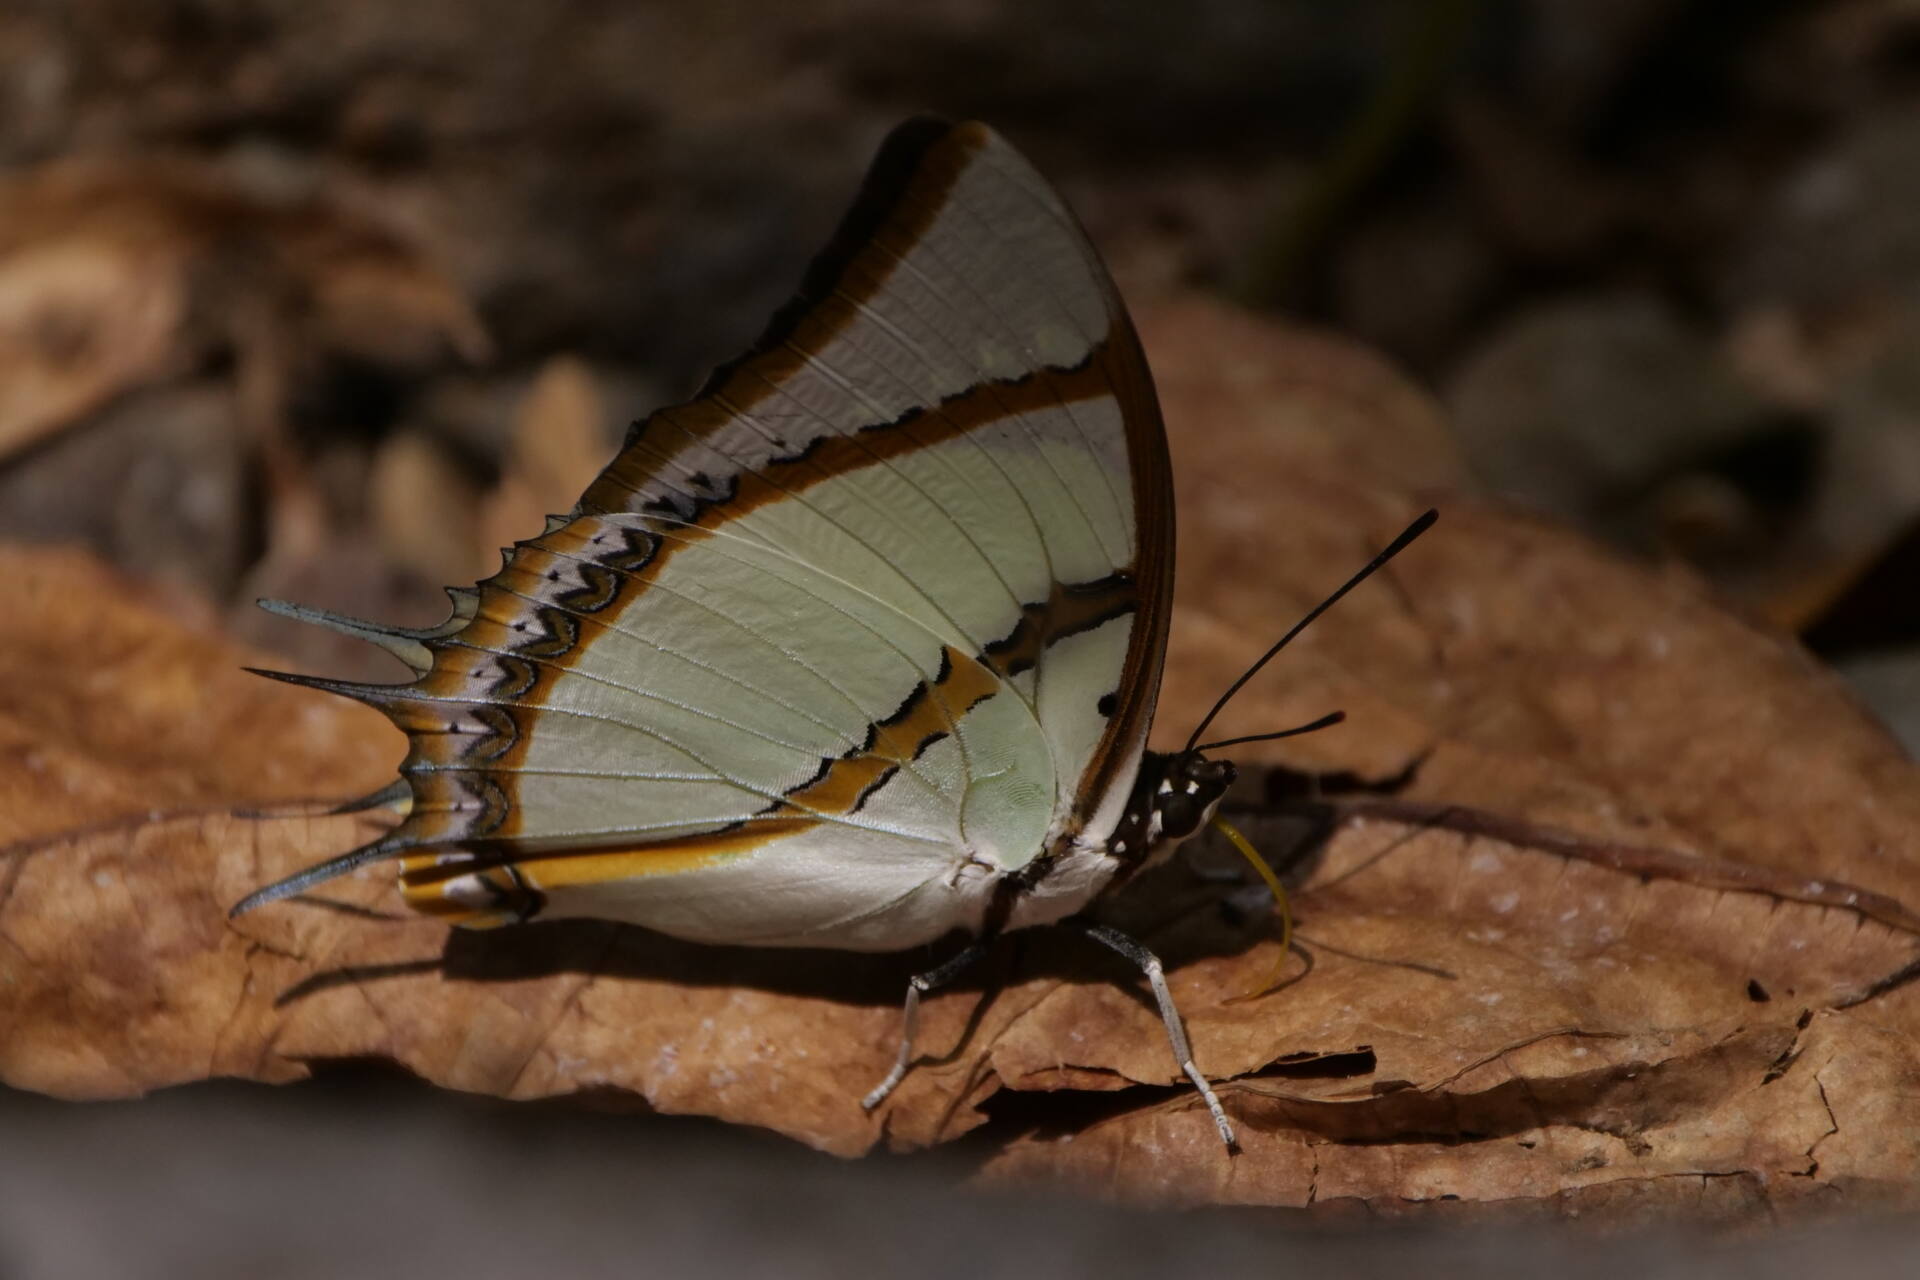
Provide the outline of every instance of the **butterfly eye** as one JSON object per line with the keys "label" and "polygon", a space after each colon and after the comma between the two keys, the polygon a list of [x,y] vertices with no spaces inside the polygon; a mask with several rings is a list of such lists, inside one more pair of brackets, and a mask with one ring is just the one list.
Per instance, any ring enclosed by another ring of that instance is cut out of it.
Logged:
{"label": "butterfly eye", "polygon": [[1163,796],[1158,807],[1162,838],[1182,839],[1193,834],[1199,826],[1203,815],[1200,800],[1184,791]]}

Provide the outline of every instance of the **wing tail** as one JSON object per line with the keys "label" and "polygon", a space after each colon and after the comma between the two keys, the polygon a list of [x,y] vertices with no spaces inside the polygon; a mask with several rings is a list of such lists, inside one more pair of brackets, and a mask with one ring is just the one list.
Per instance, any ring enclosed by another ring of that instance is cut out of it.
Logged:
{"label": "wing tail", "polygon": [[448,594],[454,606],[449,617],[437,626],[422,628],[393,627],[374,623],[329,611],[274,599],[261,599],[256,602],[260,608],[274,615],[321,627],[374,644],[392,654],[419,675],[425,675],[432,667],[432,655],[425,641],[447,637],[461,631],[473,617],[478,603],[478,593],[470,590],[450,588]]}
{"label": "wing tail", "polygon": [[229,919],[236,918],[264,905],[296,896],[319,884],[339,878],[373,862],[398,858],[412,844],[389,836],[293,874],[253,892],[232,907],[228,913]]}

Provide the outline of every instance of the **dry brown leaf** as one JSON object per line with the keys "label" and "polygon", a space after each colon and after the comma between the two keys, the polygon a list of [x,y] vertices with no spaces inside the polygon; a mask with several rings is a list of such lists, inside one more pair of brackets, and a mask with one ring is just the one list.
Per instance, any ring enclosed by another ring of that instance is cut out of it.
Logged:
{"label": "dry brown leaf", "polygon": [[15,230],[0,241],[0,456],[6,456],[77,419],[126,387],[156,378],[182,362],[176,337],[186,317],[186,254],[165,236],[135,234],[133,228],[109,225],[98,229],[68,223],[32,228],[40,234],[25,236],[17,229],[36,198],[30,186],[17,180],[0,188],[0,223]]}
{"label": "dry brown leaf", "polygon": [[15,621],[0,648],[0,849],[59,833],[208,806],[255,805],[349,795],[384,785],[405,744],[383,718],[363,707],[270,683],[240,669],[272,659],[185,628],[157,612],[138,587],[78,552],[0,547],[0,580],[6,581]]}
{"label": "dry brown leaf", "polygon": [[[1241,665],[1430,500],[1445,508],[1439,528],[1324,620],[1237,704],[1218,732],[1267,730],[1344,707],[1347,725],[1249,754],[1321,773],[1344,819],[1320,847],[1250,783],[1244,824],[1276,858],[1296,852],[1301,947],[1282,990],[1237,1004],[1277,958],[1262,907],[1193,869],[1170,867],[1114,910],[1169,959],[1201,1062],[1240,1124],[1243,1152],[1229,1158],[1171,1063],[1154,1014],[1123,967],[1049,934],[1004,947],[979,982],[928,1002],[921,1065],[877,1118],[856,1102],[891,1056],[904,977],[928,959],[703,948],[608,925],[565,923],[453,936],[402,913],[384,870],[227,925],[221,909],[259,883],[366,837],[365,817],[248,820],[203,813],[17,845],[0,911],[0,1080],[72,1096],[118,1095],[215,1073],[290,1080],[324,1059],[382,1057],[448,1086],[518,1098],[584,1092],[767,1126],[834,1152],[941,1142],[973,1129],[984,1179],[1048,1178],[1158,1200],[1394,1208],[1445,1201],[1634,1217],[1663,1212],[1738,1217],[1847,1196],[1905,1194],[1920,1163],[1920,1000],[1905,980],[1914,961],[1916,770],[1827,673],[1790,645],[1729,617],[1690,579],[1635,570],[1560,531],[1496,511],[1458,492],[1459,469],[1431,403],[1374,360],[1336,342],[1188,302],[1140,316],[1165,399],[1182,499],[1180,613],[1161,711],[1162,742],[1176,740]],[[75,631],[61,660],[5,664],[0,699],[25,680],[70,685],[78,718],[117,716],[137,740],[144,712],[117,689],[90,704],[86,681],[119,653],[107,625]],[[282,750],[334,758],[291,732]]]}
{"label": "dry brown leaf", "polygon": [[237,351],[248,416],[263,430],[280,426],[294,370],[282,366],[297,352],[342,354],[392,367],[430,365],[452,354],[473,362],[488,353],[487,338],[469,302],[443,272],[389,230],[347,210],[258,197],[215,168],[118,156],[51,162],[0,181],[0,458],[73,423],[119,393],[205,362],[209,352]]}

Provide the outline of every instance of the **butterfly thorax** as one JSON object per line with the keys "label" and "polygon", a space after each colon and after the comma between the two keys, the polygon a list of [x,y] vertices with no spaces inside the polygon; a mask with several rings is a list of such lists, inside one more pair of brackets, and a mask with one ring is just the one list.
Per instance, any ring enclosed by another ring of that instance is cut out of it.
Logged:
{"label": "butterfly thorax", "polygon": [[1199,752],[1165,753],[1146,751],[1120,819],[1106,840],[1063,840],[1042,856],[1005,879],[1007,898],[1000,912],[988,910],[985,931],[1050,923],[1077,912],[1102,893],[1130,879],[1137,872],[1167,860],[1179,846],[1208,823],[1237,775],[1231,762],[1206,760]]}

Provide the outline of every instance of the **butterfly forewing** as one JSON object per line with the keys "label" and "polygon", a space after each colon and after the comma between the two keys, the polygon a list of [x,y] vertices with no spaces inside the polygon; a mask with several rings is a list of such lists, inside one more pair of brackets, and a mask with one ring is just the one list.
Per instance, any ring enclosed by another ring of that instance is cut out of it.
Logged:
{"label": "butterfly forewing", "polygon": [[378,851],[406,853],[402,880],[412,904],[472,924],[546,914],[628,919],[697,940],[894,949],[981,924],[989,884],[1076,836],[1096,844],[1116,820],[1143,748],[1164,646],[1173,544],[1164,439],[1144,362],[1116,293],[1070,213],[1025,161],[985,126],[914,122],[893,134],[835,240],[759,343],[713,376],[698,398],[647,417],[571,514],[513,550],[460,629],[423,640],[433,665],[411,686],[331,686],[381,706],[410,734],[411,814]]}

